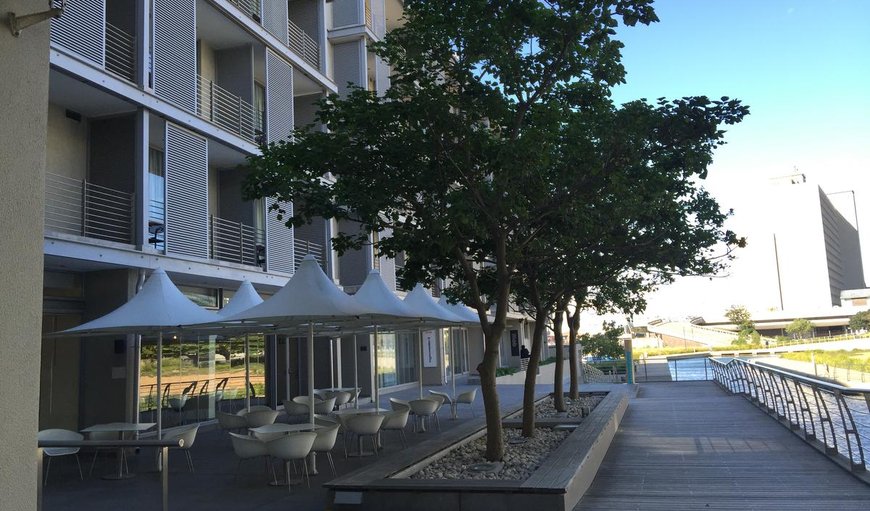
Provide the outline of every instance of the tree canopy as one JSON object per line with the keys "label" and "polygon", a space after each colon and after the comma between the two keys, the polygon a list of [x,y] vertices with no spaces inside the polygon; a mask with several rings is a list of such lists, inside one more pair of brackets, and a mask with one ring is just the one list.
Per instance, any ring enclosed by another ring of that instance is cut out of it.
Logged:
{"label": "tree canopy", "polygon": [[866,311],[861,311],[852,316],[849,321],[849,326],[852,330],[863,331],[870,329],[870,310]]}
{"label": "tree canopy", "polygon": [[[644,282],[665,275],[716,272],[725,261],[716,256],[741,242],[722,226],[727,215],[701,185],[715,148],[724,143],[722,126],[739,122],[749,111],[737,99],[710,100],[706,96],[612,104],[608,88],[625,80],[615,27],[657,22],[650,0],[590,0],[566,2],[471,0],[448,2],[405,1],[406,21],[374,49],[392,67],[391,84],[384,97],[356,88],[343,97],[331,96],[321,102],[317,120],[327,131],[307,127],[295,131],[290,139],[263,147],[261,155],[250,158],[251,173],[244,188],[247,198],[267,197],[296,202],[287,225],[302,225],[316,217],[349,219],[361,224],[361,230],[337,234],[332,242],[339,252],[370,244],[369,232],[381,233],[377,249],[385,256],[406,255],[401,277],[403,285],[445,279],[452,283],[450,295],[477,309],[484,335],[484,358],[479,368],[487,422],[487,459],[501,459],[503,448],[500,414],[495,383],[498,349],[515,281],[546,246],[573,261],[578,254],[587,259],[579,281],[603,286],[612,278],[632,277]],[[644,256],[670,254],[651,265]],[[578,262],[566,270],[580,272]],[[492,306],[495,320],[486,320]]]}

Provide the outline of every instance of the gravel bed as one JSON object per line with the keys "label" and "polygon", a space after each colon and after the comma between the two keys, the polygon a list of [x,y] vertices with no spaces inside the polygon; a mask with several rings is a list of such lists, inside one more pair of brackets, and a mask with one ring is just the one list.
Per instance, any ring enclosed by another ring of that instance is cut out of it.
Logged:
{"label": "gravel bed", "polygon": [[525,480],[540,464],[565,438],[569,432],[565,431],[554,431],[548,428],[537,428],[533,438],[522,438],[520,429],[506,428],[504,432],[505,436],[505,455],[502,464],[496,464],[496,471],[476,471],[474,467],[485,463],[486,437],[484,436],[452,451],[447,455],[410,477],[413,479],[485,479],[508,480]]}
{"label": "gravel bed", "polygon": [[[444,480],[473,479],[508,480],[526,480],[531,474],[568,435],[570,431],[555,431],[549,428],[536,428],[534,438],[523,438],[519,428],[505,428],[505,453],[503,462],[487,463],[484,456],[486,448],[486,435],[455,449],[445,456],[427,466],[415,474],[411,475],[411,479],[437,479]],[[604,396],[584,396],[573,402],[566,397],[566,412],[556,412],[552,398],[541,401],[536,408],[536,418],[554,418],[558,417],[575,418],[581,417],[583,406],[591,410],[602,400]]]}

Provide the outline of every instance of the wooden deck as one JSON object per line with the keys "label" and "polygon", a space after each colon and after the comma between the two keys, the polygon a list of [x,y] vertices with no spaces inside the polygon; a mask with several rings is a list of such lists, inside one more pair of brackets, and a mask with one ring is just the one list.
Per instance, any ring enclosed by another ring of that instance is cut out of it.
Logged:
{"label": "wooden deck", "polygon": [[665,510],[669,511],[705,509],[778,510],[870,510],[870,487],[849,474],[743,398],[729,395],[711,382],[643,383],[636,398],[632,398],[625,417],[595,480],[575,510]]}

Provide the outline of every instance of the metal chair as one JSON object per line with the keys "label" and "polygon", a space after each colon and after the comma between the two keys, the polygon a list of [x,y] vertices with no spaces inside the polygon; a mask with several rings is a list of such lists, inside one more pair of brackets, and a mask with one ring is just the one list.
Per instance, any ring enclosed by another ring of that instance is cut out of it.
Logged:
{"label": "metal chair", "polygon": [[355,434],[358,441],[358,456],[365,456],[369,454],[362,450],[363,437],[367,436],[371,438],[375,456],[377,453],[377,436],[386,416],[382,414],[366,414],[355,415],[347,420],[345,424],[345,459],[348,455],[347,450],[347,441]]}
{"label": "metal chair", "polygon": [[[195,471],[190,451],[194,444],[198,430],[200,424],[192,424],[194,425],[180,426],[163,430],[163,440],[183,440],[183,445],[179,447],[173,447],[173,449],[178,449],[183,450],[186,456],[189,470],[191,473]],[[158,450],[158,469],[168,469],[168,467],[163,467],[162,459],[159,458],[161,450]]]}
{"label": "metal chair", "polygon": [[333,459],[331,455],[331,450],[334,448],[338,432],[340,426],[337,422],[331,425],[319,428],[315,432],[317,436],[312,447],[311,451],[317,453],[325,453],[331,468],[334,477],[337,475]]}
{"label": "metal chair", "polygon": [[455,402],[448,394],[440,391],[429,390],[430,397],[438,396],[443,399],[443,403],[448,404],[451,410],[451,419],[456,419],[456,415]]}
{"label": "metal chair", "polygon": [[399,431],[403,448],[406,448],[406,440],[404,430],[408,422],[410,411],[409,406],[386,414],[383,424],[381,426],[381,431]]}
{"label": "metal chair", "polygon": [[463,404],[468,404],[473,417],[476,417],[474,410],[473,404],[476,397],[477,390],[476,388],[469,391],[462,393],[457,396],[453,406],[454,411],[453,412],[454,418],[456,417],[458,410],[458,405]]}
{"label": "metal chair", "polygon": [[284,400],[283,402],[285,415],[286,414],[292,423],[297,421],[292,418],[297,417],[304,417],[303,422],[307,421],[307,419],[309,412],[309,407],[307,404],[303,404],[290,400]]}
{"label": "metal chair", "polygon": [[[298,433],[293,433],[271,441],[265,444],[269,456],[285,461],[285,477],[289,475],[289,466],[291,461],[302,460],[303,473],[310,489],[310,478],[308,474],[307,465],[304,460],[310,453],[318,433],[310,432],[300,432]],[[288,492],[292,493],[292,486],[288,483]]]}
{"label": "metal chair", "polygon": [[441,404],[440,402],[430,398],[425,398],[423,399],[413,400],[409,402],[411,412],[415,415],[414,426],[415,433],[418,431],[417,424],[419,419],[421,432],[426,432],[426,425],[429,417],[434,416],[436,419],[436,426],[437,424],[437,411]]}
{"label": "metal chair", "polygon": [[230,436],[235,454],[239,457],[239,461],[234,478],[237,478],[242,461],[262,457],[266,462],[267,468],[272,466],[268,461],[269,453],[267,449],[267,443],[253,437],[230,432]]}
{"label": "metal chair", "polygon": [[[75,455],[75,457],[81,479],[84,480],[78,455],[80,448],[76,447],[48,447],[43,449],[43,453],[48,459],[45,469],[44,484],[47,484],[48,477],[52,458],[58,456]],[[37,436],[38,440],[73,441],[80,441],[84,439],[83,435],[77,432],[63,429],[47,429],[38,432]]]}

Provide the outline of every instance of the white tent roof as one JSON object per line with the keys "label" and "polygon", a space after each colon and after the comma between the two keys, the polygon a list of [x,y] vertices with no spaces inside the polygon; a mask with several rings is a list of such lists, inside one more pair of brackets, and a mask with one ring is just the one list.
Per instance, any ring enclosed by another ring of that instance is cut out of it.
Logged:
{"label": "white tent roof", "polygon": [[256,291],[250,281],[244,280],[236,292],[227,304],[221,309],[217,313],[222,319],[245,311],[263,302],[263,300]]}
{"label": "white tent roof", "polygon": [[58,332],[59,335],[74,335],[128,333],[168,332],[181,330],[182,325],[214,321],[217,315],[205,310],[188,299],[171,281],[163,269],[157,268],[144,284],[141,290],[126,303],[113,311],[101,317],[73,328]]}
{"label": "white tent roof", "polygon": [[404,302],[421,318],[430,322],[434,321],[442,323],[461,323],[461,318],[439,305],[429,293],[421,284],[417,284],[411,292],[406,295]]}
{"label": "white tent roof", "polygon": [[420,319],[420,315],[394,294],[385,284],[378,270],[373,269],[368,274],[363,284],[351,298],[358,307],[364,311],[363,316],[370,319],[385,320],[415,320]]}
{"label": "white tent roof", "polygon": [[309,254],[302,261],[293,277],[274,295],[265,301],[243,312],[222,318],[226,321],[242,321],[269,325],[273,327],[295,326],[312,321],[335,322],[353,321],[366,312],[355,303],[350,296],[339,289],[325,274],[317,263],[313,256]]}
{"label": "white tent roof", "polygon": [[446,296],[442,294],[439,299],[438,304],[460,318],[464,324],[469,324],[480,325],[480,320],[478,314],[468,307],[459,303],[452,304],[447,300]]}

